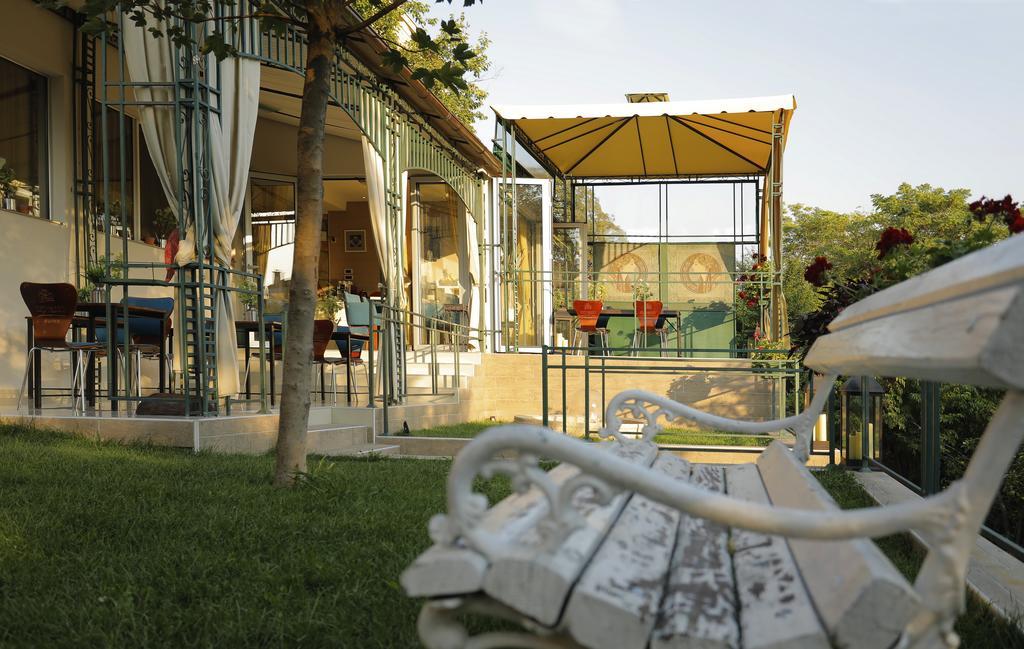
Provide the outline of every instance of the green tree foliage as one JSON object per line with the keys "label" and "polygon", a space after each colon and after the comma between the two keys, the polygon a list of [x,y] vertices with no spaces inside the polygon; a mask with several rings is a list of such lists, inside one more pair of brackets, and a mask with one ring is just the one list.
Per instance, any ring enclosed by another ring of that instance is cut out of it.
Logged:
{"label": "green tree foliage", "polygon": [[[490,44],[489,38],[483,32],[472,44],[466,38],[468,26],[465,14],[451,15],[446,21],[429,16],[430,7],[427,2],[412,0],[374,25],[376,31],[395,52],[401,52],[405,58],[404,64],[415,70],[420,69],[438,72],[454,62],[460,62],[466,68],[461,83],[456,85],[430,84],[435,95],[465,124],[470,125],[484,117],[481,109],[488,94],[478,83],[491,66],[490,60],[485,53]],[[420,30],[431,34],[436,47],[418,47]],[[372,10],[372,0],[358,0],[356,8],[365,15]]]}

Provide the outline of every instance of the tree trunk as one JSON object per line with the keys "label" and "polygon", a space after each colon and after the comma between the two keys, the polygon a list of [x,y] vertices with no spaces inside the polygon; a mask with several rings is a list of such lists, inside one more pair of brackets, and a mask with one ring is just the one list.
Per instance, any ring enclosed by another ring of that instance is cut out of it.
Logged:
{"label": "tree trunk", "polygon": [[323,215],[323,156],[326,112],[329,96],[329,74],[334,55],[335,42],[328,20],[319,11],[309,11],[307,64],[297,141],[297,207],[294,251],[287,317],[281,400],[274,483],[278,486],[292,486],[299,475],[306,472],[306,436],[310,404],[313,323],[315,315],[321,226]]}

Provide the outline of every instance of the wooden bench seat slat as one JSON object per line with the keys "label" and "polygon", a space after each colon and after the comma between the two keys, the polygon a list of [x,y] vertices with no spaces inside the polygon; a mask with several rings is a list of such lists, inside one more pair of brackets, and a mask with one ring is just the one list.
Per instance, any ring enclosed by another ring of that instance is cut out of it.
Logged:
{"label": "wooden bench seat slat", "polygon": [[[802,578],[784,538],[733,528],[731,534],[735,583],[739,605],[739,620],[743,649],[828,649],[831,645],[814,608]],[[726,468],[727,493],[738,498],[761,504],[769,504],[769,499],[757,467],[752,464],[730,466]]]}
{"label": "wooden bench seat slat", "polygon": [[[564,625],[578,642],[593,649],[616,649],[645,646],[655,624],[676,539],[680,514],[676,509],[655,502],[641,495],[634,495],[612,527],[574,588],[567,608]],[[689,462],[671,454],[661,453],[653,465],[653,470],[683,482],[689,481],[691,466]]]}
{"label": "wooden bench seat slat", "polygon": [[[817,541],[802,539],[787,539],[790,549],[821,619],[829,635],[838,646],[850,649],[874,649],[892,646],[908,622],[921,608],[919,596],[873,542],[867,538],[840,541]],[[756,462],[772,505],[815,510],[837,509],[836,504],[821,485],[784,445],[776,440],[763,453]]]}
{"label": "wooden bench seat slat", "polygon": [[[689,515],[683,515],[680,519],[678,535],[659,616],[650,640],[650,649],[701,648],[722,648],[735,649],[739,642],[739,629],[736,613],[736,602],[727,527]],[[695,465],[691,475],[691,482],[712,491],[725,492],[725,476],[723,467],[708,465]]]}
{"label": "wooden bench seat slat", "polygon": [[[631,496],[631,492],[618,493],[606,506],[597,502],[592,489],[585,488],[576,493],[573,503],[583,516],[584,525],[572,532],[555,551],[542,551],[543,537],[535,526],[515,539],[515,544],[505,556],[493,557],[483,581],[483,590],[494,599],[508,606],[550,628],[558,622],[572,587],[611,526],[616,520]],[[644,442],[622,444],[608,443],[621,458],[641,466],[650,467],[657,455],[657,446]]]}

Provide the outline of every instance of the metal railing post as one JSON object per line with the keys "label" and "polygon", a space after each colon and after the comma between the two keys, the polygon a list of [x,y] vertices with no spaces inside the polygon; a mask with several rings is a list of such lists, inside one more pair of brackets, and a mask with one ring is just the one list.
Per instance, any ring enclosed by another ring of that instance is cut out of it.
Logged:
{"label": "metal railing post", "polygon": [[541,383],[542,387],[542,424],[546,429],[549,425],[548,400],[548,345],[542,345],[542,355],[541,359],[542,371]]}
{"label": "metal railing post", "polygon": [[590,433],[590,408],[591,404],[590,395],[590,348],[589,339],[584,358],[584,401],[583,415],[585,420],[584,427],[584,439],[589,441]]}
{"label": "metal railing post", "polygon": [[940,424],[941,407],[940,386],[937,382],[920,382],[921,398],[921,488],[925,495],[937,493],[940,489],[941,449]]}

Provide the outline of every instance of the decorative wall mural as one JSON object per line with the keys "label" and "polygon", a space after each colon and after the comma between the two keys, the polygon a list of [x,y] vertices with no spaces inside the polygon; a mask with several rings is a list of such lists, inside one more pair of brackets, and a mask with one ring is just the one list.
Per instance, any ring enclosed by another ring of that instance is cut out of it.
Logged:
{"label": "decorative wall mural", "polygon": [[712,291],[716,283],[723,279],[722,275],[724,268],[720,259],[706,253],[692,253],[684,260],[679,269],[683,286],[698,294],[705,294]]}
{"label": "decorative wall mural", "polygon": [[633,285],[642,279],[646,280],[654,292],[654,298],[670,303],[708,304],[715,302],[732,303],[733,295],[731,272],[734,266],[732,244],[685,243],[661,244],[603,243],[592,248],[593,260],[599,271],[606,290],[606,302],[630,302],[633,298]]}
{"label": "decorative wall mural", "polygon": [[681,244],[668,247],[667,269],[670,274],[667,295],[668,301],[683,302],[707,303],[718,302],[731,303],[733,298],[732,278],[730,272],[734,265],[733,248],[730,244]]}

